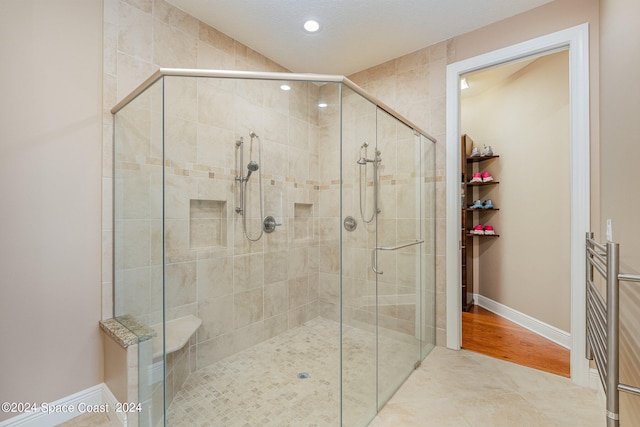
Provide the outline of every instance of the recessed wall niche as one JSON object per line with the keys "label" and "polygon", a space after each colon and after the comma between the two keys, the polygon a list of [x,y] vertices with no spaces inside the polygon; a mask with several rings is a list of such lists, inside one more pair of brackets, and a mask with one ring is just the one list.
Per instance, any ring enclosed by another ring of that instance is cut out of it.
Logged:
{"label": "recessed wall niche", "polygon": [[190,206],[189,224],[190,242],[190,248],[193,249],[215,247],[225,247],[227,240],[226,201],[214,200],[206,200],[190,199]]}
{"label": "recessed wall niche", "polygon": [[310,239],[312,235],[313,204],[294,203],[294,239],[297,240]]}

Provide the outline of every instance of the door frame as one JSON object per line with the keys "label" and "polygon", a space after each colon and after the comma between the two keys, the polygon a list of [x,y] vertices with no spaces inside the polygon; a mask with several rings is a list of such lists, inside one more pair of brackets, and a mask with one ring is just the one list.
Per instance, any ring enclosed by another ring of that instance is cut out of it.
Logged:
{"label": "door frame", "polygon": [[461,279],[460,238],[461,221],[460,214],[461,204],[459,178],[460,174],[460,75],[530,56],[565,48],[569,50],[570,123],[570,185],[571,293],[571,353],[570,360],[572,381],[583,386],[589,385],[589,363],[584,353],[586,343],[585,298],[585,234],[590,230],[590,127],[589,104],[589,33],[588,22],[580,25],[447,65],[446,90],[446,213],[446,346],[457,350],[461,348],[462,333],[461,328]]}

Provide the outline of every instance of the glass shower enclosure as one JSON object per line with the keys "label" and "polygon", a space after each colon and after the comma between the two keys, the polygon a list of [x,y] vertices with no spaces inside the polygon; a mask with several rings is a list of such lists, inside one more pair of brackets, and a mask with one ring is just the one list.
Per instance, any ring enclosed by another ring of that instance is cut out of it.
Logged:
{"label": "glass shower enclosure", "polygon": [[435,345],[435,140],[343,76],[178,69],[160,69],[114,108],[114,317],[138,336],[138,394],[142,410],[132,422],[142,426],[217,425],[288,425],[365,426]]}

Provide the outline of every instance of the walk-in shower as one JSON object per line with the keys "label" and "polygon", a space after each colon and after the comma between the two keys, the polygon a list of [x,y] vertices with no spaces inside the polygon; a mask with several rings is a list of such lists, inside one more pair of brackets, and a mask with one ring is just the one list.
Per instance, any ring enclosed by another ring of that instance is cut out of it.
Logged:
{"label": "walk-in shower", "polygon": [[139,425],[302,426],[365,426],[433,347],[435,340],[435,145],[427,134],[342,76],[171,69],[161,69],[114,108],[114,316],[140,336],[138,364]]}

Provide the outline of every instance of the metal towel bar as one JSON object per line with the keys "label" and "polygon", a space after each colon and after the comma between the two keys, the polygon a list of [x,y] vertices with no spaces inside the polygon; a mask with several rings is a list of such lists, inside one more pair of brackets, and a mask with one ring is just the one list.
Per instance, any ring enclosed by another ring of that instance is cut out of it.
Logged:
{"label": "metal towel bar", "polygon": [[618,386],[618,390],[621,391],[636,395],[636,396],[640,396],[640,389],[636,387],[629,386],[624,384],[619,384]]}
{"label": "metal towel bar", "polygon": [[396,246],[390,247],[383,247],[379,246],[372,249],[371,260],[371,267],[373,272],[380,275],[384,273],[377,269],[377,251],[392,251],[407,247],[424,243],[424,240],[415,240],[409,242],[400,244]]}
{"label": "metal towel bar", "polygon": [[640,275],[622,274],[622,273],[618,275],[618,279],[621,281],[634,282],[640,282]]}
{"label": "metal towel bar", "polygon": [[[640,388],[619,383],[619,281],[640,282],[640,275],[623,274],[619,272],[619,244],[610,242],[605,245],[596,242],[593,238],[593,233],[587,233],[586,240],[586,335],[587,339],[586,350],[586,355],[588,359],[594,360],[606,394],[606,405],[607,427],[619,427],[619,390],[640,397]],[[594,270],[598,271],[606,281],[606,301],[597,290],[594,283]]]}

